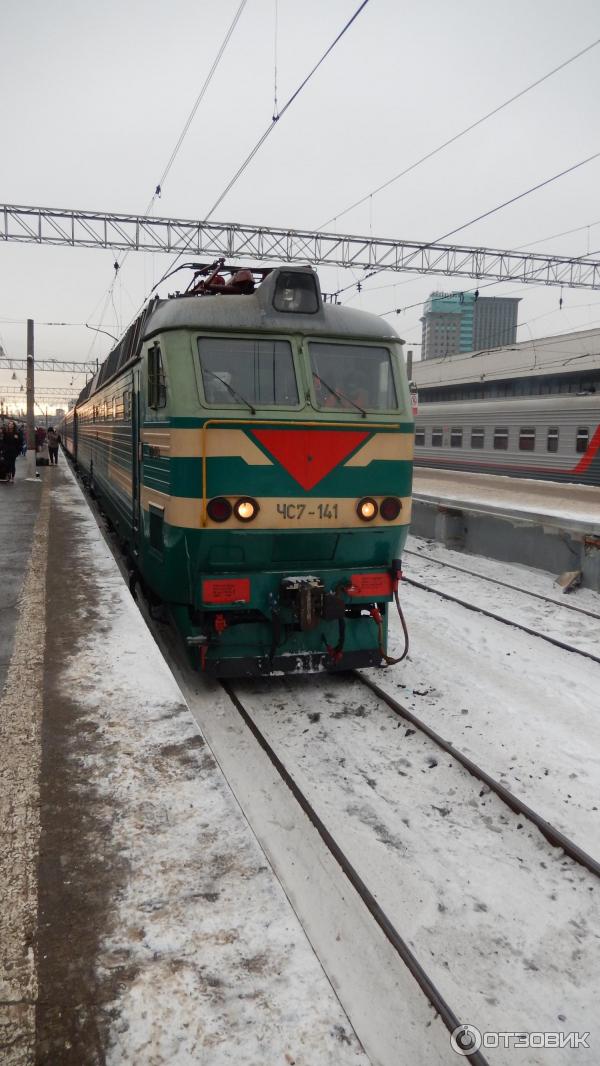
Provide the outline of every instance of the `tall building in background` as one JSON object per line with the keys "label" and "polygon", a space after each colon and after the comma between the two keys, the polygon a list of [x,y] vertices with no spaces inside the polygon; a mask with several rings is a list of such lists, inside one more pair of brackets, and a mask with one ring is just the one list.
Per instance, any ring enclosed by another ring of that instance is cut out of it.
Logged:
{"label": "tall building in background", "polygon": [[442,358],[460,353],[509,345],[516,342],[517,319],[519,298],[479,297],[476,292],[451,293],[433,292],[425,303],[422,318],[422,359]]}

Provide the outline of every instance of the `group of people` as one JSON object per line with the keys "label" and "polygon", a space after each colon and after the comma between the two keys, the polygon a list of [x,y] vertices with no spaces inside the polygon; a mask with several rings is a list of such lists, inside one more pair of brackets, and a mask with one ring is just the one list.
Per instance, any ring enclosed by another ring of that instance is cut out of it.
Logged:
{"label": "group of people", "polygon": [[[0,479],[14,481],[16,461],[18,456],[26,451],[26,443],[23,428],[12,419],[4,423],[0,423]],[[38,444],[38,433],[40,433],[39,443],[43,443],[44,437],[48,447],[49,465],[58,465],[58,451],[61,440],[60,434],[55,431],[53,427],[49,427],[47,431],[36,430],[36,451]]]}
{"label": "group of people", "polygon": [[15,465],[17,456],[21,454],[24,446],[24,440],[23,433],[21,429],[14,420],[10,420],[6,423],[0,424],[0,477],[10,481],[14,480],[15,474]]}

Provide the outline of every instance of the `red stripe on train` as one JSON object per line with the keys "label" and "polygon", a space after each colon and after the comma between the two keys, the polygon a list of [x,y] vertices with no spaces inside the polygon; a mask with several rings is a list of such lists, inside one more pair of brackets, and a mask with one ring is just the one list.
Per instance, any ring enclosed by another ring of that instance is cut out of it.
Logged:
{"label": "red stripe on train", "polygon": [[597,453],[600,447],[600,426],[599,424],[585,453],[580,461],[575,468],[573,472],[578,474],[585,472],[590,465]]}

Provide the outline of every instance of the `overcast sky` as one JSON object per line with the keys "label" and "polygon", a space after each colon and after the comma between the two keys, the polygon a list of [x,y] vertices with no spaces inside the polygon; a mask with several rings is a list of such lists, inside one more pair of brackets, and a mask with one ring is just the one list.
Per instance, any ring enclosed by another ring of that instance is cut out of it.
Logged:
{"label": "overcast sky", "polygon": [[[600,4],[595,0],[505,0],[371,0],[282,120],[213,217],[217,220],[313,229],[337,215],[337,231],[429,241],[600,149],[600,45],[364,205],[342,216],[345,208],[600,36]],[[1,129],[0,203],[129,212],[144,211],[238,7],[239,0],[104,1],[72,0],[0,0],[3,48],[0,69]],[[280,109],[358,6],[359,0],[249,0],[156,204],[155,214],[202,220],[269,123],[274,109],[275,12],[278,16],[277,51],[278,102]],[[169,261],[165,255],[130,254],[102,320],[115,252],[0,244],[0,341],[9,356],[25,355],[25,318],[36,320],[36,357],[104,358],[112,341],[85,328],[86,320],[119,335]],[[457,235],[457,243],[513,249],[580,226],[582,231],[535,246],[540,251],[577,255],[600,251],[600,159]],[[521,296],[519,340],[600,324],[600,293],[564,289],[561,312],[558,289],[498,284],[484,294]],[[465,280],[385,273],[344,298],[377,314],[423,301],[432,289],[457,290],[470,286]],[[419,305],[392,318],[397,331],[415,348],[421,337]],[[361,275],[321,268],[322,288],[332,292]],[[71,379],[39,374],[38,386],[67,384]],[[10,381],[10,372],[0,370],[0,387]],[[56,321],[76,324],[67,327],[43,326]]]}

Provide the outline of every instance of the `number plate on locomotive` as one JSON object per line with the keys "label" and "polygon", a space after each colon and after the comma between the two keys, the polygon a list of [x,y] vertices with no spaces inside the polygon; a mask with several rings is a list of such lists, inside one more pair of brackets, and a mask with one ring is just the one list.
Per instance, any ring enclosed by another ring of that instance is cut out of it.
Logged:
{"label": "number plate on locomotive", "polygon": [[338,518],[338,504],[325,502],[313,503],[309,502],[305,503],[281,503],[277,504],[277,514],[288,521],[298,521],[303,518],[325,519],[330,520]]}

